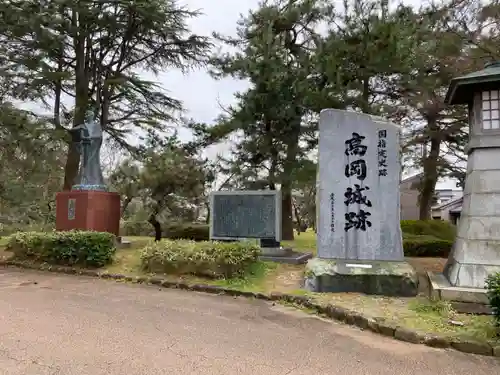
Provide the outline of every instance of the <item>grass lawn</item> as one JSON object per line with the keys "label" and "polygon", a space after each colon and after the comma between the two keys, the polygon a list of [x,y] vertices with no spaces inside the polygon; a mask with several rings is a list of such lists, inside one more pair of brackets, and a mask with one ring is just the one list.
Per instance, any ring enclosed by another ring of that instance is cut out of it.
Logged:
{"label": "grass lawn", "polygon": [[285,247],[290,247],[297,251],[306,252],[312,252],[315,256],[316,252],[316,234],[312,230],[308,230],[308,231],[300,233],[300,235],[295,234],[293,241],[282,241],[282,245]]}

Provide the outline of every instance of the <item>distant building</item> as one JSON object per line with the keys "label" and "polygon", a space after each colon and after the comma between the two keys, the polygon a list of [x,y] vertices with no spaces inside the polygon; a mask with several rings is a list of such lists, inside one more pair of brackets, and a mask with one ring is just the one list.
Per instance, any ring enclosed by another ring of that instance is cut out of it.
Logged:
{"label": "distant building", "polygon": [[449,200],[441,204],[437,205],[433,207],[431,215],[433,219],[438,219],[442,220],[449,221],[456,225],[459,221],[462,208],[463,198],[461,195],[460,197]]}
{"label": "distant building", "polygon": [[401,220],[419,220],[419,195],[418,184],[422,175],[421,173],[402,180],[400,184],[400,200]]}
{"label": "distant building", "polygon": [[[448,220],[456,223],[460,215],[462,200],[462,190],[446,189],[437,189],[435,192],[435,197],[436,203],[431,210],[431,217],[434,219]],[[400,195],[401,217],[402,220],[419,220],[419,195],[418,184],[423,174],[418,174],[402,180],[400,186]]]}

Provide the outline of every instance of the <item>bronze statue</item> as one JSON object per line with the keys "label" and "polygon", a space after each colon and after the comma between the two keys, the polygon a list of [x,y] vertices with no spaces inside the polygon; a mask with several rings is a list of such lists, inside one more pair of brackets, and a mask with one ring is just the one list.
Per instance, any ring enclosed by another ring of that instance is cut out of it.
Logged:
{"label": "bronze statue", "polygon": [[86,111],[84,123],[71,129],[71,133],[74,144],[77,148],[80,155],[80,159],[79,172],[75,183],[72,187],[72,190],[77,190],[108,191],[107,185],[105,185],[100,163],[100,149],[102,144],[103,136],[102,129],[100,123],[94,118],[94,110],[90,109]]}

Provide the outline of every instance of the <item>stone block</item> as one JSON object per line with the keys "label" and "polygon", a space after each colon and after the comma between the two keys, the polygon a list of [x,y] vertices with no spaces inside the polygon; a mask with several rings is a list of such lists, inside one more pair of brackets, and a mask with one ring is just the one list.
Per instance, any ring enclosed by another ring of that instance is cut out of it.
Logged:
{"label": "stone block", "polygon": [[457,262],[454,258],[450,258],[444,270],[445,275],[453,287],[454,286],[468,288],[476,288],[484,290],[485,286],[485,281],[488,275],[496,272],[500,272],[500,265],[489,265],[469,263],[463,263]]}
{"label": "stone block", "polygon": [[472,191],[474,192],[491,193],[496,193],[500,194],[500,184],[497,182],[500,181],[500,170],[485,170],[483,171],[477,170],[468,173],[467,178],[467,185],[464,191],[464,196]]}
{"label": "stone block", "polygon": [[260,261],[283,263],[292,264],[303,264],[312,258],[312,253],[294,251],[293,249],[283,247],[277,248],[261,247],[261,254],[259,257]]}
{"label": "stone block", "polygon": [[500,193],[485,193],[481,193],[467,194],[464,198],[462,209],[466,206],[468,215],[477,219],[497,215],[498,212],[500,212]]}
{"label": "stone block", "polygon": [[425,338],[416,332],[405,328],[399,327],[395,330],[394,337],[394,338],[399,339],[398,340],[416,344],[422,343],[425,339]]}
{"label": "stone block", "polygon": [[[489,302],[485,288],[469,287],[457,287],[451,284],[447,277],[440,273],[428,272],[429,284],[430,285],[431,297],[439,299],[468,304],[482,305],[479,308],[484,311]],[[467,310],[471,310],[471,306],[467,306]],[[456,306],[460,308],[460,305]],[[456,311],[463,312],[458,310]]]}
{"label": "stone block", "polygon": [[493,348],[489,344],[481,342],[477,342],[472,340],[462,340],[460,341],[455,341],[451,342],[451,346],[456,349],[463,352],[468,353],[481,355],[492,356],[493,354]]}
{"label": "stone block", "polygon": [[337,260],[314,258],[309,261],[306,266],[305,277],[305,288],[314,292],[351,292],[375,295],[396,296],[416,296],[418,289],[418,277],[416,272],[411,265],[405,262],[379,261],[355,261]]}
{"label": "stone block", "polygon": [[476,149],[468,156],[467,165],[467,173],[470,173],[474,171],[499,170],[498,159],[498,148],[490,148],[488,149]]}
{"label": "stone block", "polygon": [[454,261],[463,264],[481,264],[487,266],[494,266],[498,265],[498,257],[500,257],[500,244],[494,242],[490,240],[465,239],[458,236],[457,237],[454,244]]}
{"label": "stone block", "polygon": [[499,242],[499,253],[500,251],[500,216],[472,216],[466,211],[464,217],[461,217],[457,235],[461,238],[468,240],[482,240]]}
{"label": "stone block", "polygon": [[121,211],[119,194],[110,192],[96,191],[64,191],[56,194],[56,229],[60,231],[76,230],[74,229],[104,232],[108,232],[118,236],[119,232]]}

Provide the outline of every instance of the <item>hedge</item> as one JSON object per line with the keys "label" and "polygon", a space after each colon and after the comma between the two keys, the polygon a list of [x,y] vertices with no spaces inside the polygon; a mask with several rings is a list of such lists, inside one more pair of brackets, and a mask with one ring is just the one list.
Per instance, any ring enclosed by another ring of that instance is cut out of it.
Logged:
{"label": "hedge", "polygon": [[185,239],[195,241],[209,241],[209,225],[203,224],[176,224],[168,226],[169,225],[165,226],[163,231],[166,238],[175,240],[176,239]]}
{"label": "hedge", "polygon": [[438,257],[447,258],[452,248],[454,242],[449,240],[442,239],[431,236],[420,236],[416,235],[412,236],[405,235],[403,241],[404,255],[408,257]]}
{"label": "hedge", "polygon": [[451,251],[456,235],[456,227],[449,222],[440,220],[428,220],[424,221],[418,220],[404,220],[400,222],[403,235],[403,243],[405,256],[412,257],[441,257],[446,258]]}
{"label": "hedge", "polygon": [[492,307],[497,327],[499,327],[499,331],[498,332],[500,336],[500,271],[496,273],[492,274],[487,277],[486,282],[487,293],[489,300],[491,308]]}
{"label": "hedge", "polygon": [[84,231],[69,231],[65,232],[20,232],[10,235],[6,249],[12,252],[15,259],[26,260],[31,260],[60,265],[79,265],[87,267],[100,267],[112,262],[113,256],[116,250],[115,245],[115,236],[111,234],[107,233]]}
{"label": "hedge", "polygon": [[8,224],[0,223],[0,236],[8,236],[14,233],[21,232],[30,232],[34,231],[39,232],[45,232],[52,231],[56,228],[54,224],[35,224],[37,223],[29,224]]}
{"label": "hedge", "polygon": [[[171,239],[189,239],[195,241],[205,241],[209,240],[209,226],[206,224],[197,224],[171,223],[171,224],[162,224],[162,232],[163,237]],[[147,236],[154,237],[154,231],[150,223],[146,221],[122,221],[120,232],[122,236]]]}
{"label": "hedge", "polygon": [[144,271],[154,273],[181,274],[190,274],[208,277],[223,277],[230,278],[245,273],[249,266],[256,262],[260,253],[260,249],[256,244],[248,242],[230,242],[226,243],[207,241],[198,242],[186,240],[165,240],[157,242],[151,242],[142,249],[141,254],[141,264]]}
{"label": "hedge", "polygon": [[432,236],[443,240],[454,241],[456,234],[456,226],[451,223],[447,221],[439,220],[401,220],[401,227],[403,234],[410,235],[415,235],[422,236],[420,235]]}
{"label": "hedge", "polygon": [[121,221],[120,226],[120,235],[125,236],[154,236],[154,231],[152,226],[149,222],[145,221]]}

